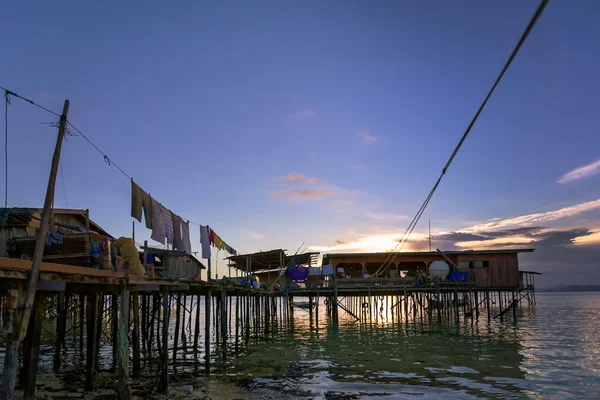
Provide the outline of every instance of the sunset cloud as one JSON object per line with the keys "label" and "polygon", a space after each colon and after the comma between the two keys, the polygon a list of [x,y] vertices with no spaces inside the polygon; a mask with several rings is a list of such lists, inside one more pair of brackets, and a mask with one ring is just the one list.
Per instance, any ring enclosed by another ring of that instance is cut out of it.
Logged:
{"label": "sunset cloud", "polygon": [[363,129],[356,132],[356,136],[362,139],[365,144],[370,144],[375,142],[378,141],[378,138],[370,133],[370,131],[366,129]]}
{"label": "sunset cloud", "polygon": [[587,177],[598,174],[600,173],[600,159],[594,162],[577,168],[572,170],[562,176],[557,182],[560,184],[564,184]]}
{"label": "sunset cloud", "polygon": [[320,182],[320,180],[316,178],[311,178],[304,175],[296,172],[293,172],[288,175],[283,177],[277,178],[277,182],[289,183],[312,184],[314,184]]}
{"label": "sunset cloud", "polygon": [[524,215],[506,219],[494,219],[484,223],[472,226],[468,228],[462,229],[458,232],[474,232],[507,228],[511,227],[528,226],[544,223],[578,215],[588,211],[600,208],[600,199],[591,201],[552,211]]}
{"label": "sunset cloud", "polygon": [[293,199],[308,200],[318,200],[327,199],[339,194],[339,191],[331,189],[325,188],[320,189],[299,189],[287,191],[270,191],[269,193],[272,197],[277,198],[293,200]]}
{"label": "sunset cloud", "polygon": [[576,246],[600,246],[600,231],[596,231],[588,235],[576,237],[577,238],[572,239],[572,243]]}

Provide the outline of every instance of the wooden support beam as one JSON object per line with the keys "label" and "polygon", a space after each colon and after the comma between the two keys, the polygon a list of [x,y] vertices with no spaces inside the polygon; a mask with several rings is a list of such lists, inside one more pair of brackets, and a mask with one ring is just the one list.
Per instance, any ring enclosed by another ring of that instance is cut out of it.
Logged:
{"label": "wooden support beam", "polygon": [[[128,340],[129,314],[129,293],[127,285],[123,284],[121,289],[121,293],[118,299],[118,309],[119,313],[117,343],[117,361],[116,365],[118,378],[116,391],[120,400],[127,400],[131,399],[131,390],[129,384],[129,368],[128,364],[129,360],[128,352],[129,346]],[[113,308],[117,306],[117,304],[113,304]]]}
{"label": "wooden support beam", "polygon": [[[212,298],[210,289],[205,296],[205,373],[210,375],[210,342],[211,334],[210,325],[211,319],[210,315],[211,307],[211,300]],[[209,264],[210,266],[210,259]]]}
{"label": "wooden support beam", "polygon": [[86,369],[86,376],[85,389],[89,391],[93,390],[96,371],[96,360],[97,356],[96,341],[97,322],[98,308],[98,294],[89,294],[87,297],[87,346]]}
{"label": "wooden support beam", "polygon": [[161,366],[161,370],[160,381],[158,391],[164,393],[168,392],[168,338],[169,316],[169,292],[167,287],[163,286],[161,289],[163,298],[162,301],[163,312],[162,323],[162,339]]}
{"label": "wooden support beam", "polygon": [[45,303],[46,295],[43,291],[36,295],[32,317],[30,320],[29,333],[31,334],[28,338],[30,342],[25,346],[26,350],[23,356],[23,371],[26,375],[26,384],[24,390],[24,399],[34,399],[35,397],[40,345],[43,319],[45,312]]}
{"label": "wooden support beam", "polygon": [[62,292],[57,294],[57,302],[56,306],[57,310],[56,329],[57,334],[56,336],[54,352],[53,367],[54,372],[58,372],[60,370],[62,357],[61,356],[61,347],[65,340],[67,317],[68,302],[65,301],[66,297],[64,292]]}
{"label": "wooden support beam", "polygon": [[179,332],[180,325],[181,307],[181,294],[177,294],[176,298],[176,302],[175,329],[173,345],[173,356],[172,354],[173,362],[173,373],[176,374],[176,362],[178,346]]}
{"label": "wooden support beam", "polygon": [[201,296],[200,294],[197,295],[196,310],[194,325],[194,339],[193,343],[194,365],[194,374],[198,376],[198,348],[200,333],[200,304]]}
{"label": "wooden support beam", "polygon": [[139,293],[134,292],[132,297],[133,297],[133,323],[132,344],[133,360],[132,377],[139,377],[141,372],[140,351],[140,331],[139,298]]}

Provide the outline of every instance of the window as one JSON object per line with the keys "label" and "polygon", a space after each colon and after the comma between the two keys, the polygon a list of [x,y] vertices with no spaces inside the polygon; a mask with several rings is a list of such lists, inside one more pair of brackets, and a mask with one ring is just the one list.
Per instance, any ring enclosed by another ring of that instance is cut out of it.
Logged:
{"label": "window", "polygon": [[483,268],[489,268],[489,261],[483,261]]}
{"label": "window", "polygon": [[466,270],[470,268],[470,262],[466,261],[460,261],[459,264],[459,269],[462,270]]}
{"label": "window", "polygon": [[472,268],[483,268],[483,262],[481,261],[473,261],[472,264]]}

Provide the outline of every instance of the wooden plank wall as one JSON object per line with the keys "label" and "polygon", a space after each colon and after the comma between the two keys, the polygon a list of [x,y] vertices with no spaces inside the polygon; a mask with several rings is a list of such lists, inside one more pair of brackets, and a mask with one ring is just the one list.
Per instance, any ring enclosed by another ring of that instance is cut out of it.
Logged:
{"label": "wooden plank wall", "polygon": [[483,255],[460,255],[456,258],[458,262],[485,261],[489,262],[489,268],[474,268],[468,269],[471,277],[478,287],[518,287],[519,281],[518,258],[518,254],[485,254]]}

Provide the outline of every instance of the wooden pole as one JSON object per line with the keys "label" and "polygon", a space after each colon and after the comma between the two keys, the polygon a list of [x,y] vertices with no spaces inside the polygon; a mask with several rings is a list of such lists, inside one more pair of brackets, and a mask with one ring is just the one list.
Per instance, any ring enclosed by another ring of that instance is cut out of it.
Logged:
{"label": "wooden pole", "polygon": [[27,347],[28,351],[24,355],[24,371],[27,375],[24,399],[34,399],[35,397],[37,372],[38,368],[40,344],[43,318],[45,311],[45,304],[46,294],[43,292],[39,292],[36,297],[35,305],[35,312],[32,316],[31,322],[31,331],[30,342]]}
{"label": "wooden pole", "polygon": [[128,343],[129,313],[129,291],[126,283],[122,285],[121,292],[118,303],[119,309],[118,342],[117,343],[118,347],[117,352],[117,374],[118,378],[117,385],[117,391],[120,400],[129,400],[131,397],[131,392],[129,384],[129,371],[128,364],[129,360],[128,351],[129,347]]}
{"label": "wooden pole", "polygon": [[140,351],[140,332],[139,299],[139,293],[134,291],[133,296],[133,327],[132,340],[133,362],[133,366],[132,373],[133,377],[139,377],[141,372]]}
{"label": "wooden pole", "polygon": [[194,371],[195,375],[198,375],[198,346],[200,331],[200,304],[201,294],[197,294],[197,299],[195,319],[195,327],[193,347],[194,359]]}
{"label": "wooden pole", "polygon": [[[209,290],[205,297],[205,373],[208,374],[210,373],[210,343],[211,337],[210,326],[211,318],[210,314],[211,308],[211,291]],[[210,258],[208,261],[210,269]]]}
{"label": "wooden pole", "polygon": [[61,348],[65,338],[66,329],[67,309],[67,305],[65,302],[65,293],[60,291],[57,295],[57,305],[56,303],[57,311],[56,336],[54,352],[53,367],[54,372],[59,372],[61,365]]}
{"label": "wooden pole", "polygon": [[175,322],[176,320],[175,328],[173,348],[173,373],[176,374],[176,363],[177,353],[179,334],[180,323],[181,305],[181,294],[179,293],[176,297],[176,309]]}
{"label": "wooden pole", "polygon": [[159,392],[168,392],[168,338],[169,316],[169,294],[167,286],[163,286],[162,291],[163,320],[162,323],[162,342],[161,365],[161,371],[159,387]]}
{"label": "wooden pole", "polygon": [[110,313],[112,349],[113,365],[112,363],[113,368],[116,368],[117,361],[118,341],[119,314],[118,303],[118,294],[111,294],[111,313]]}
{"label": "wooden pole", "polygon": [[97,353],[95,344],[96,344],[97,317],[98,301],[98,295],[94,293],[88,295],[87,302],[87,330],[86,328],[87,336],[87,351],[86,362],[87,366],[86,373],[86,382],[85,384],[86,390],[91,391],[94,387],[94,383]]}
{"label": "wooden pole", "polygon": [[86,299],[84,294],[80,294],[79,297],[79,319],[80,323],[79,328],[79,343],[80,355],[83,356],[83,337],[84,333],[85,313],[85,305]]}
{"label": "wooden pole", "polygon": [[20,344],[25,337],[36,294],[42,259],[45,247],[46,240],[54,198],[56,178],[59,165],[62,143],[65,132],[67,121],[67,115],[69,107],[69,101],[65,100],[59,126],[57,139],[52,160],[51,167],[41,219],[40,226],[37,233],[36,242],[32,263],[32,267],[26,287],[25,295],[19,299],[19,308],[14,316],[13,325],[13,332],[8,339],[9,342],[14,341],[17,343],[6,346],[6,354],[5,358],[2,385],[2,390],[0,393],[0,399],[5,400],[10,400],[13,398],[16,381],[17,364],[11,364],[9,362],[19,357],[8,353],[12,351],[18,351]]}

